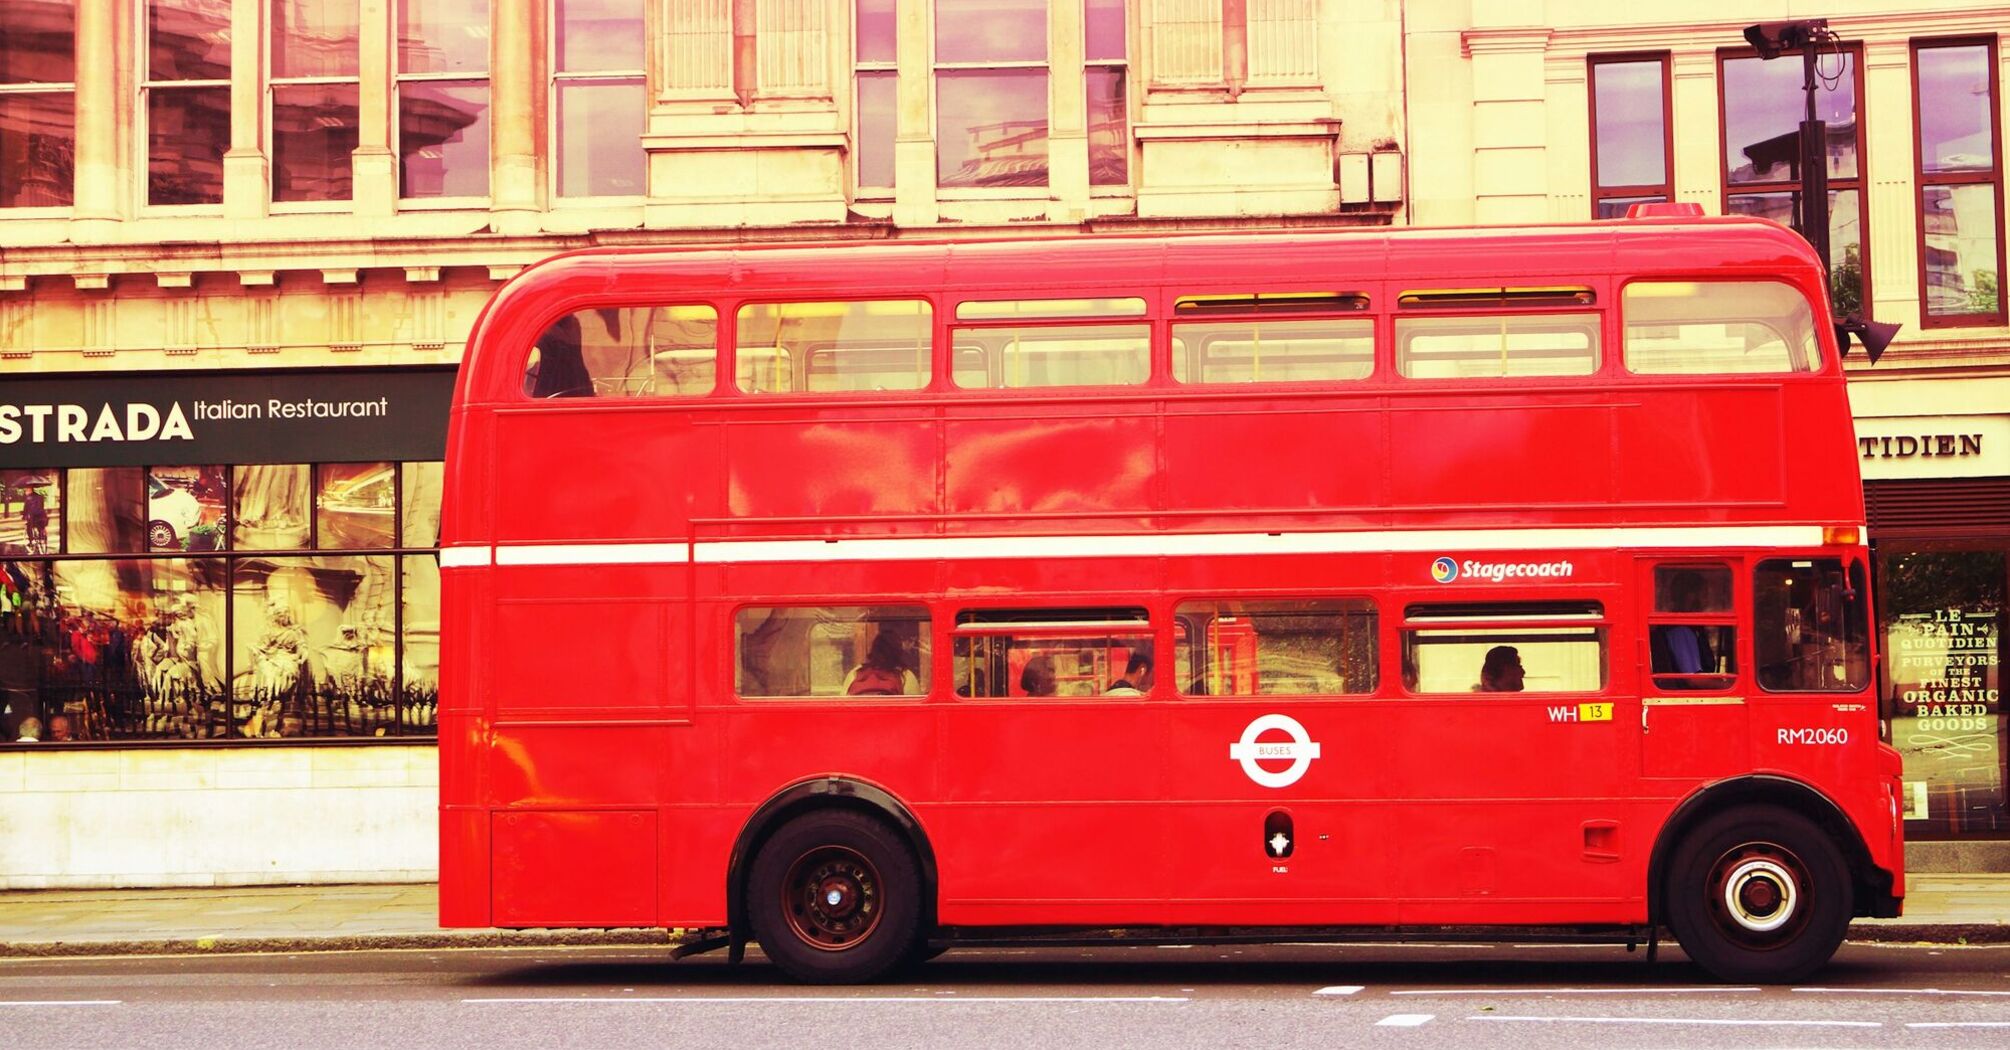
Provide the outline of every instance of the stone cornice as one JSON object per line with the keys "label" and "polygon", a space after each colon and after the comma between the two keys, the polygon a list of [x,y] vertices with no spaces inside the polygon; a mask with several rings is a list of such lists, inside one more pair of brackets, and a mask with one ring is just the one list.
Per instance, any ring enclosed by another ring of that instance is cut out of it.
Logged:
{"label": "stone cornice", "polygon": [[[1482,52],[1512,52],[1529,50],[1532,41],[1550,51],[1571,54],[1640,51],[1691,51],[1744,47],[1741,32],[1746,22],[1722,21],[1687,21],[1679,22],[1539,28],[1471,29],[1461,34],[1467,56]],[[2010,20],[2010,4],[1966,9],[1904,10],[1872,14],[1830,16],[1829,28],[1846,42],[1904,40],[1916,37],[1948,37],[1999,33]]]}

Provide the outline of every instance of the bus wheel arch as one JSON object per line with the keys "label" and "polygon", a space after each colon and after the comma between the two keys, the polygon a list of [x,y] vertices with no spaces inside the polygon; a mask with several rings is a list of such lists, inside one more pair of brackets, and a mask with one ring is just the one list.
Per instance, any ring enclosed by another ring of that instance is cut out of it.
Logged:
{"label": "bus wheel arch", "polygon": [[1665,822],[1651,852],[1647,884],[1650,921],[1664,926],[1668,920],[1666,889],[1670,865],[1680,843],[1708,819],[1730,808],[1743,805],[1772,805],[1801,815],[1827,834],[1840,850],[1848,868],[1853,891],[1852,916],[1872,915],[1872,902],[1890,894],[1890,876],[1877,868],[1861,835],[1836,803],[1809,785],[1786,777],[1762,774],[1734,778],[1705,786],[1681,802]]}
{"label": "bus wheel arch", "polygon": [[889,790],[863,780],[836,775],[802,781],[783,789],[763,803],[744,824],[733,845],[728,864],[728,924],[733,936],[741,941],[751,936],[748,889],[754,863],[764,845],[785,825],[799,817],[818,812],[852,812],[881,821],[890,827],[911,852],[917,869],[917,891],[921,909],[920,929],[924,938],[935,928],[937,872],[934,852],[926,832],[909,807]]}

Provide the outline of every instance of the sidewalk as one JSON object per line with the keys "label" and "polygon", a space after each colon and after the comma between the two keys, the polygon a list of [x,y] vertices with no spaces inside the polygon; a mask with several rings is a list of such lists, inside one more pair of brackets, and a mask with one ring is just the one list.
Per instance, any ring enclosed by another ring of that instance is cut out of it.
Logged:
{"label": "sidewalk", "polygon": [[[444,930],[436,927],[436,885],[416,884],[119,890],[59,890],[0,892],[0,956],[159,954],[196,952],[309,951],[403,948],[634,944],[668,945],[672,937],[664,930]],[[1851,928],[1851,940],[1894,942],[2010,943],[2010,874],[1923,874],[1910,876],[1905,917],[1886,920],[1858,920]]]}

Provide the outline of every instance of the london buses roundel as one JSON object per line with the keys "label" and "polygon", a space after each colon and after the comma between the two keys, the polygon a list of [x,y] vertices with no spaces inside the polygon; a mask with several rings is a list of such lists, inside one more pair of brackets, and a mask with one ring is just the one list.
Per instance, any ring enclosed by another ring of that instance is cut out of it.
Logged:
{"label": "london buses roundel", "polygon": [[[1239,762],[1245,774],[1259,786],[1276,789],[1289,786],[1303,777],[1313,760],[1320,757],[1321,749],[1299,721],[1287,715],[1273,713],[1259,716],[1246,727],[1239,740],[1231,745],[1228,757]],[[1264,760],[1290,761],[1284,769],[1273,771],[1258,763]],[[1261,739],[1264,733],[1280,730],[1288,739]]]}

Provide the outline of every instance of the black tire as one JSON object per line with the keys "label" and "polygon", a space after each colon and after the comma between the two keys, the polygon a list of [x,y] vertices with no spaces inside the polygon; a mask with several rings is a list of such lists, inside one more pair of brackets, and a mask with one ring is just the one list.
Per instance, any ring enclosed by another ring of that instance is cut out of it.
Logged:
{"label": "black tire", "polygon": [[1853,911],[1853,883],[1843,853],[1829,835],[1802,815],[1777,806],[1747,805],[1729,809],[1705,819],[1682,839],[1674,854],[1665,878],[1665,915],[1686,955],[1711,975],[1727,982],[1786,983],[1803,980],[1827,963],[1841,943]]}
{"label": "black tire", "polygon": [[754,937],[767,957],[786,975],[798,982],[824,984],[871,982],[887,975],[911,957],[919,938],[921,907],[918,864],[910,848],[887,823],[855,811],[834,810],[804,814],[785,823],[764,843],[754,860],[747,884],[747,913]]}

